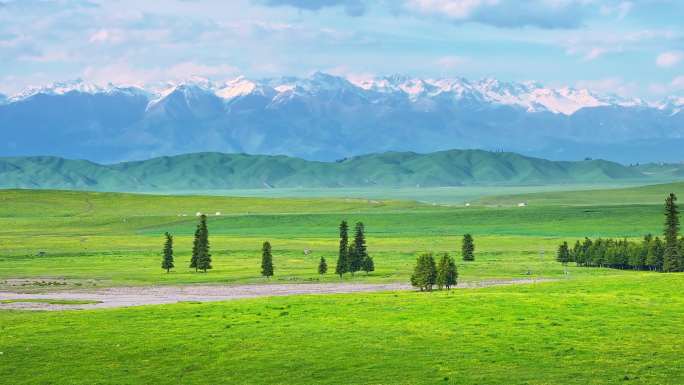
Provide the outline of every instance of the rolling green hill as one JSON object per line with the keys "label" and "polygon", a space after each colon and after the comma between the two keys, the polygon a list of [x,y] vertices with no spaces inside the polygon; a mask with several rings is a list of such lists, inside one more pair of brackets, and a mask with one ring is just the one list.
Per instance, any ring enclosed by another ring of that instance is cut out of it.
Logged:
{"label": "rolling green hill", "polygon": [[[637,167],[629,167],[603,160],[570,161],[553,161],[528,157],[513,153],[497,153],[478,150],[451,150],[426,154],[407,152],[391,152],[361,156],[328,163],[281,156],[211,153],[199,153],[157,158],[141,161],[104,165],[82,160],[70,160],[54,157],[26,157],[0,158],[0,188],[73,189],[103,191],[176,191],[251,188],[326,187],[424,187],[477,185],[508,185],[586,183],[601,183],[621,181],[653,181],[664,174],[656,172],[645,173]],[[669,172],[664,177],[677,178]]]}

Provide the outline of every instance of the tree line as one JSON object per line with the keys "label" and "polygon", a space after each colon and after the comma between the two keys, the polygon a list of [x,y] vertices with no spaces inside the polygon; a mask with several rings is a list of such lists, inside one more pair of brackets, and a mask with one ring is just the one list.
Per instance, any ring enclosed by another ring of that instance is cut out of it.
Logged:
{"label": "tree line", "polygon": [[667,272],[675,272],[684,271],[684,238],[679,238],[679,211],[676,203],[677,199],[676,194],[671,194],[666,198],[664,211],[665,219],[663,239],[648,234],[639,242],[623,239],[593,239],[586,238],[582,241],[577,240],[572,248],[564,241],[558,248],[556,260],[564,264],[575,262],[578,266],[595,267],[603,267],[619,269],[645,270]]}

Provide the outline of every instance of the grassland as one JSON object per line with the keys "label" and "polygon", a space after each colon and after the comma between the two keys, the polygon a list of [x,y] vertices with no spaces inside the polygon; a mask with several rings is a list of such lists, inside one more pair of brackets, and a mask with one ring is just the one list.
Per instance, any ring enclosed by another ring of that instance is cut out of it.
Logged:
{"label": "grassland", "polygon": [[[206,283],[265,282],[259,275],[259,248],[264,239],[273,242],[276,272],[273,282],[339,282],[335,275],[316,275],[317,260],[324,255],[333,267],[337,246],[337,225],[341,219],[365,221],[370,253],[375,257],[377,272],[342,280],[363,282],[406,282],[417,254],[427,250],[457,252],[463,232],[476,235],[476,262],[458,262],[461,280],[540,277],[555,278],[556,282],[427,293],[410,292],[261,298],[218,303],[187,303],[119,309],[50,312],[0,311],[0,378],[15,384],[139,384],[162,383],[205,384],[668,384],[684,384],[684,351],[681,347],[684,275],[569,267],[567,276],[553,257],[559,241],[588,236],[634,237],[661,232],[663,195],[672,191],[684,196],[684,183],[622,190],[555,193],[485,198],[469,207],[453,207],[398,201],[336,198],[276,199],[191,196],[187,197],[15,190],[0,191],[0,291],[12,280],[24,278],[48,281],[45,286],[14,287],[10,290],[55,290],[98,286]],[[208,217],[215,269],[204,275],[186,268],[197,211],[222,214]],[[178,267],[168,275],[159,268],[163,231],[175,233]],[[528,207],[514,207],[519,200],[529,202]],[[70,284],[49,285],[51,278]],[[303,248],[312,248],[313,254],[304,255]]]}
{"label": "grassland", "polygon": [[[260,244],[267,239],[273,244],[277,272],[274,281],[287,282],[334,281],[340,279],[331,274],[322,277],[315,273],[317,261],[323,255],[333,267],[337,246],[337,226],[342,218],[352,222],[363,221],[367,226],[369,250],[376,260],[377,272],[353,278],[360,281],[406,281],[417,253],[428,251],[457,253],[462,233],[470,232],[476,236],[478,258],[475,263],[461,264],[461,277],[466,280],[520,277],[530,272],[532,276],[559,277],[564,271],[552,259],[559,240],[591,236],[638,237],[646,233],[659,233],[662,225],[660,200],[665,190],[684,191],[684,183],[657,187],[585,192],[566,192],[565,204],[534,201],[538,195],[531,195],[529,207],[492,206],[489,202],[469,207],[451,207],[410,202],[341,198],[272,199],[268,198],[234,198],[213,196],[159,196],[126,194],[9,190],[0,192],[0,282],[12,278],[64,278],[81,281],[87,285],[132,285],[206,282],[263,282],[258,273]],[[198,274],[187,268],[197,212],[211,213],[209,220],[214,268],[209,274]],[[158,267],[162,235],[166,230],[175,234],[178,268],[169,275]],[[602,206],[581,204],[589,196],[617,196],[621,195],[640,196],[638,202],[605,201]],[[602,270],[574,269],[570,274],[585,275],[605,274]],[[314,252],[304,255],[306,247]]]}
{"label": "grassland", "polygon": [[162,383],[204,384],[592,384],[680,384],[684,382],[684,352],[681,348],[684,279],[677,275],[635,273],[628,276],[578,279],[530,286],[505,287],[434,293],[392,293],[268,298],[209,304],[186,304],[110,310],[48,313],[0,312],[0,378],[11,379],[13,384],[105,384],[139,384]]}

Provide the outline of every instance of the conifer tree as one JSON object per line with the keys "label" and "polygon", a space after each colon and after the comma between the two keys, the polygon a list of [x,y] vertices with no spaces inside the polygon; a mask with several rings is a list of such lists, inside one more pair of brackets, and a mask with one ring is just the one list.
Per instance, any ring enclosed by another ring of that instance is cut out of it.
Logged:
{"label": "conifer tree", "polygon": [[353,254],[349,256],[350,264],[349,264],[351,273],[354,273],[362,270],[364,262],[368,256],[367,251],[365,239],[365,230],[364,226],[362,222],[357,222],[355,228],[355,233],[353,245]]}
{"label": "conifer tree", "polygon": [[344,273],[348,272],[349,263],[348,258],[349,251],[348,236],[348,225],[346,221],[342,221],[339,227],[339,234],[340,238],[339,245],[339,252],[335,272],[341,278]]}
{"label": "conifer tree", "polygon": [[198,271],[198,261],[200,242],[200,225],[198,224],[194,235],[192,253],[190,265],[190,268],[195,268],[195,271]]}
{"label": "conifer tree", "polygon": [[473,238],[471,234],[466,234],[463,236],[462,247],[462,255],[464,261],[474,261],[474,253],[475,249],[474,242]]}
{"label": "conifer tree", "polygon": [[434,284],[436,283],[437,273],[434,259],[431,253],[426,253],[419,256],[412,276],[411,277],[411,283],[414,287],[418,287],[422,291],[431,291]]}
{"label": "conifer tree", "polygon": [[440,259],[439,263],[437,267],[437,272],[436,283],[439,289],[445,288],[448,290],[457,284],[457,280],[458,274],[456,265],[454,259],[450,257],[448,253],[444,253]]}
{"label": "conifer tree", "polygon": [[170,269],[174,268],[173,244],[173,237],[167,231],[165,234],[165,241],[163,251],[163,258],[161,268],[166,270],[169,274]]}
{"label": "conifer tree", "polygon": [[347,271],[351,273],[352,277],[357,270],[358,272],[358,268],[357,267],[354,271],[355,263],[356,259],[357,261],[356,252],[356,251],[353,244],[348,245],[347,258]]}
{"label": "conifer tree", "polygon": [[680,261],[681,257],[679,251],[678,244],[679,222],[679,214],[676,202],[677,198],[673,192],[667,198],[665,204],[665,228],[664,232],[665,244],[665,249],[663,257],[663,266],[662,268],[664,272],[673,272],[680,271]]}
{"label": "conifer tree", "polygon": [[568,244],[567,242],[563,242],[559,247],[558,250],[556,260],[561,263],[565,265],[566,264],[570,261],[570,254]]}
{"label": "conifer tree", "polygon": [[327,273],[327,269],[328,269],[327,263],[324,257],[321,257],[318,267],[318,273],[321,275],[323,275]]}
{"label": "conifer tree", "polygon": [[268,278],[274,275],[274,270],[271,245],[268,241],[263,243],[262,250],[261,273],[261,275]]}
{"label": "conifer tree", "polygon": [[362,270],[366,272],[366,274],[375,270],[374,266],[374,262],[373,258],[367,255],[363,261],[362,264]]}
{"label": "conifer tree", "polygon": [[204,214],[200,216],[199,232],[198,243],[198,250],[197,257],[196,268],[206,273],[208,269],[212,269],[211,259],[210,248],[208,237],[207,217]]}

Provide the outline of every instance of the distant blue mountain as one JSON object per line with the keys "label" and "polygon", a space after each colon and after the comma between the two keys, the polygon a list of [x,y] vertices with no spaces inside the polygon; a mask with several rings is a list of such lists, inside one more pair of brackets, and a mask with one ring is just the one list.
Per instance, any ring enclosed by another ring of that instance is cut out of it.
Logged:
{"label": "distant blue mountain", "polygon": [[313,160],[333,160],[362,154],[387,151],[408,151],[429,152],[454,148],[500,149],[551,159],[603,158],[624,163],[684,160],[681,150],[684,140],[684,100],[676,97],[653,105],[640,100],[598,95],[589,91],[568,88],[550,89],[535,83],[503,83],[489,78],[474,83],[464,79],[422,79],[394,76],[353,83],[344,78],[318,73],[308,78],[283,78],[255,81],[239,78],[221,84],[199,80],[146,89],[120,86],[98,87],[78,82],[52,85],[9,97],[0,96],[0,129],[3,135],[0,150],[2,156],[49,155],[103,162],[112,162],[191,152],[213,151],[234,153],[283,154]]}

